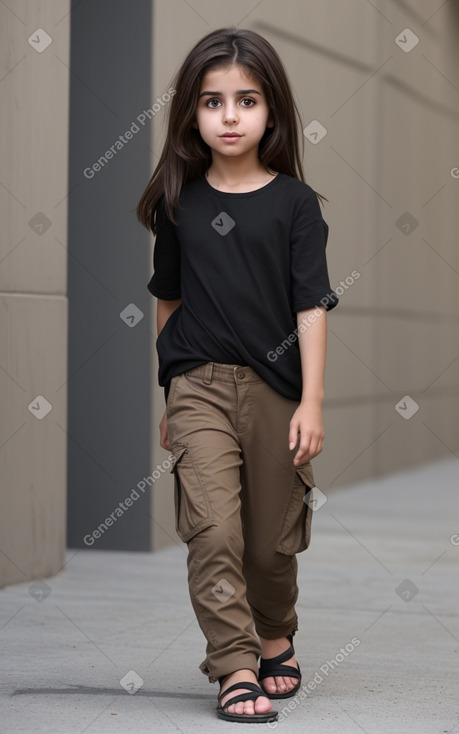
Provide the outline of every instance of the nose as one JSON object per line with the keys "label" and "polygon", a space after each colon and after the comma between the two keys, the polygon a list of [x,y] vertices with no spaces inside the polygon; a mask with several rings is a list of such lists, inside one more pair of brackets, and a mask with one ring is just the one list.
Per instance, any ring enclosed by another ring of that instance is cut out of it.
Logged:
{"label": "nose", "polygon": [[224,106],[223,121],[226,123],[235,123],[238,119],[235,105],[233,103],[229,103]]}

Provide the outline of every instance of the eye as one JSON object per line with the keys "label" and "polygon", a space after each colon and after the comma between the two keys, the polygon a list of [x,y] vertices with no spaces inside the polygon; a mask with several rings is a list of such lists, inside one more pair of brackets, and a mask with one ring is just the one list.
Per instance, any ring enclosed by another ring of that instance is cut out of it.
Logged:
{"label": "eye", "polygon": [[[216,109],[220,103],[220,101],[216,98],[212,98],[207,101],[206,106],[212,109]],[[215,103],[217,104],[212,104]]]}
{"label": "eye", "polygon": [[[250,98],[243,98],[241,101],[241,105],[244,107],[250,107],[254,105],[256,101]],[[245,104],[245,103],[249,103],[250,104]]]}

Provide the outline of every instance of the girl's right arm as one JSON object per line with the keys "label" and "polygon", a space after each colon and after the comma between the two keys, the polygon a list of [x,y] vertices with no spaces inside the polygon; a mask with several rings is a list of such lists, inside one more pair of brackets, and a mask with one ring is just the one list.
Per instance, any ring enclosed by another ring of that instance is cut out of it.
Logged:
{"label": "girl's right arm", "polygon": [[[181,299],[173,300],[169,300],[157,299],[157,335],[159,335],[165,324],[170,316],[181,303]],[[160,446],[169,451],[171,450],[167,428],[167,421],[166,410],[159,425],[160,433]]]}
{"label": "girl's right arm", "polygon": [[157,299],[157,333],[158,337],[169,317],[176,309],[181,303],[181,299],[173,300],[169,300]]}

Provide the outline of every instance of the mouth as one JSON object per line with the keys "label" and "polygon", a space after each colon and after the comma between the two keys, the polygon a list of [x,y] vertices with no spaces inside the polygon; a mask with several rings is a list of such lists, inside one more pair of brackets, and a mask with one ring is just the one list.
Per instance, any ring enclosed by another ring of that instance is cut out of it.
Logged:
{"label": "mouth", "polygon": [[241,136],[240,134],[236,133],[226,133],[222,135],[219,137],[226,138],[240,138]]}

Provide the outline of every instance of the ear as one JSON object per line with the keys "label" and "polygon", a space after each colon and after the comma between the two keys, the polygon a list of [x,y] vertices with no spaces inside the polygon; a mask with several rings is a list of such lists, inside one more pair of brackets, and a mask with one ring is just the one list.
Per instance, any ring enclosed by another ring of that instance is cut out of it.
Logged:
{"label": "ear", "polygon": [[274,126],[274,120],[270,117],[269,116],[266,126],[268,128],[273,128]]}
{"label": "ear", "polygon": [[199,129],[195,118],[191,124],[191,126],[195,129]]}

